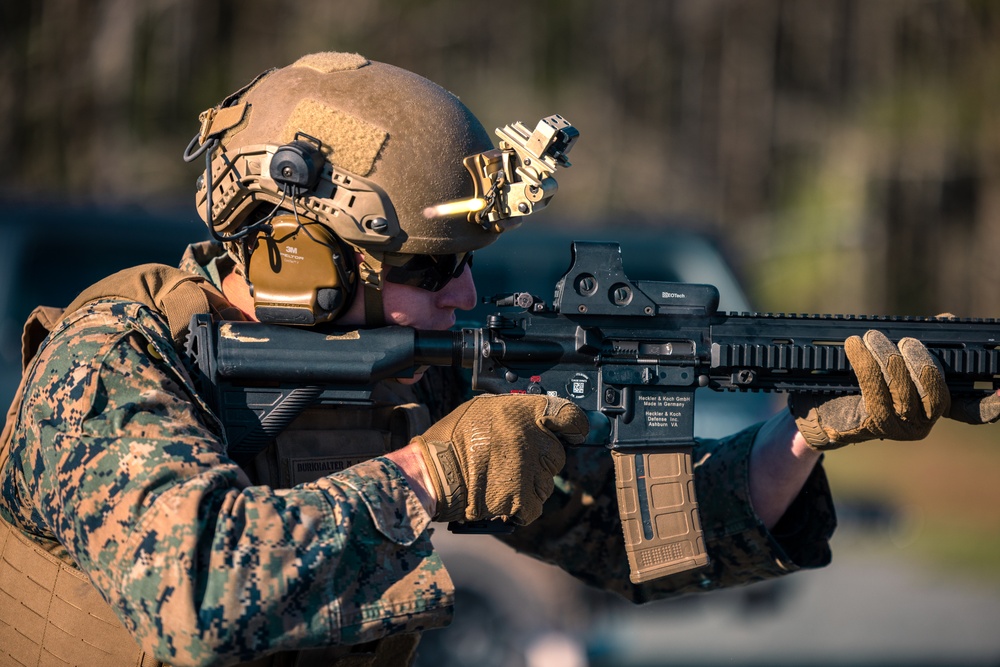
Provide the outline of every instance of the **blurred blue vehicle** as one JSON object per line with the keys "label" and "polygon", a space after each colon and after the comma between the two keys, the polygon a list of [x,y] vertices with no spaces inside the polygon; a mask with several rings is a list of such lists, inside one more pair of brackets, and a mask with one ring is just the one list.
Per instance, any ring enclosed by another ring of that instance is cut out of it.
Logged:
{"label": "blurred blue vehicle", "polygon": [[70,303],[80,291],[102,278],[126,267],[151,262],[177,265],[187,244],[207,238],[207,230],[191,206],[183,212],[146,210],[137,208],[80,207],[16,204],[0,204],[0,303],[0,401],[6,410],[19,383],[22,327],[28,315],[38,305],[62,307]]}

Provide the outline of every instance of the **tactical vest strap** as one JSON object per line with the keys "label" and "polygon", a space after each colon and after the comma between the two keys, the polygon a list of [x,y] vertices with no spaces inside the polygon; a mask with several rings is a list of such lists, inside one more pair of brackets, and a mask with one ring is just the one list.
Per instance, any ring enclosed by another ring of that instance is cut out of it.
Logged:
{"label": "tactical vest strap", "polygon": [[146,264],[120,271],[96,283],[84,291],[64,310],[70,314],[92,301],[116,297],[143,303],[164,315],[168,322],[175,345],[182,345],[187,334],[191,318],[196,314],[210,313],[217,319],[240,320],[245,319],[237,309],[229,304],[221,292],[203,278],[173,267],[159,264]]}
{"label": "tactical vest strap", "polygon": [[423,434],[432,424],[427,406],[412,402],[395,406],[391,414],[390,427],[393,434],[392,450],[398,449],[406,445],[413,437]]}

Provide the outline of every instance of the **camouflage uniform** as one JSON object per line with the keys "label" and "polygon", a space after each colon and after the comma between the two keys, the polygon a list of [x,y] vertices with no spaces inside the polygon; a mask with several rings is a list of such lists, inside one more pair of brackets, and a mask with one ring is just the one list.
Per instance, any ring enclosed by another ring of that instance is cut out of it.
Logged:
{"label": "camouflage uniform", "polygon": [[[52,552],[83,570],[144,650],[174,664],[230,664],[282,650],[367,642],[391,635],[441,626],[449,621],[453,599],[452,584],[430,542],[429,518],[397,467],[382,456],[289,490],[253,485],[247,473],[226,456],[221,426],[199,397],[162,317],[141,304],[106,298],[67,316],[42,346],[28,370],[30,376],[7,464],[2,471],[2,517]],[[747,460],[755,429],[727,439],[699,445],[697,480],[711,567],[637,587],[629,583],[609,459],[603,451],[575,450],[542,519],[506,540],[517,549],[557,563],[586,581],[640,601],[679,593],[749,582],[829,562],[827,541],[835,523],[822,469],[818,468],[776,532],[768,533],[748,505]],[[191,247],[180,266],[220,284],[218,246]],[[432,407],[439,416],[455,401],[438,401]],[[439,388],[422,388],[440,398]]]}

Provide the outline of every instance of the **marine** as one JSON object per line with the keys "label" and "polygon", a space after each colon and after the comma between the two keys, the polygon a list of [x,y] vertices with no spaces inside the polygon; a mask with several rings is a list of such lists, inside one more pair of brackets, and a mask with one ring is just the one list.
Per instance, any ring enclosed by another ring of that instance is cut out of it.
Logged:
{"label": "marine", "polygon": [[[350,53],[316,53],[262,74],[204,113],[184,157],[204,163],[195,203],[214,240],[190,246],[178,267],[138,266],[92,286],[64,309],[37,309],[24,329],[25,374],[0,441],[0,658],[2,664],[201,665],[405,665],[413,661],[421,632],[447,624],[453,612],[454,586],[433,544],[432,523],[501,518],[518,525],[508,544],[636,602],[754,582],[828,564],[835,516],[821,461],[823,450],[885,437],[918,439],[955,410],[939,368],[917,341],[896,345],[875,332],[847,343],[853,366],[867,368],[860,398],[805,397],[767,421],[724,439],[698,442],[696,482],[710,563],[704,568],[637,585],[629,581],[609,456],[576,447],[589,430],[585,415],[567,400],[538,395],[469,396],[456,373],[435,369],[378,385],[372,405],[352,409],[309,409],[253,457],[231,457],[225,425],[203,396],[184,346],[191,314],[210,313],[217,321],[252,320],[324,330],[395,325],[444,330],[477,301],[471,258],[549,202],[576,135],[564,118],[551,116],[536,126],[543,159],[529,171],[516,139],[523,126],[509,125],[497,149],[476,117],[452,94],[413,73]],[[1000,396],[977,405],[978,422],[998,420]]]}

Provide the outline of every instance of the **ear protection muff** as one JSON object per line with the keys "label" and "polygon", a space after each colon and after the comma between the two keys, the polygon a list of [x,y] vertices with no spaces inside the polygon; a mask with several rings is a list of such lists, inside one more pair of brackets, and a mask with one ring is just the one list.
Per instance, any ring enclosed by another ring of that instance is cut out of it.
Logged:
{"label": "ear protection muff", "polygon": [[291,214],[274,216],[269,222],[271,232],[262,231],[257,234],[255,246],[247,264],[247,280],[251,287],[255,305],[255,315],[260,321],[279,324],[312,325],[334,320],[351,304],[357,284],[354,249],[340,240],[324,224]]}
{"label": "ear protection muff", "polygon": [[[335,320],[351,303],[356,286],[355,250],[336,236],[326,225],[295,213],[272,216],[267,221],[267,228],[259,229],[247,266],[247,280],[251,287],[255,305],[255,314],[260,321],[281,324],[312,325]],[[270,161],[269,175],[285,195],[295,197],[315,191],[326,163],[319,139],[298,131],[292,142],[278,147]]]}
{"label": "ear protection muff", "polygon": [[[390,243],[401,231],[388,197],[375,184],[338,169],[325,158],[321,141],[301,131],[287,145],[255,145],[237,150],[231,157],[223,153],[213,161],[209,148],[185,151],[185,160],[206,154],[206,176],[199,189],[205,196],[198,202],[215,241],[228,244],[246,270],[246,278],[254,298],[256,316],[260,321],[280,324],[313,325],[335,320],[351,305],[361,273],[356,264],[356,254],[365,243]],[[366,290],[366,301],[380,295],[377,286]],[[215,219],[227,220],[222,229],[216,228]],[[267,202],[275,207],[268,213],[265,209]],[[218,139],[212,139],[211,146],[219,146]],[[374,261],[366,251],[366,263]]]}

